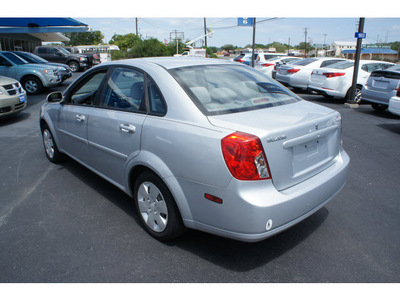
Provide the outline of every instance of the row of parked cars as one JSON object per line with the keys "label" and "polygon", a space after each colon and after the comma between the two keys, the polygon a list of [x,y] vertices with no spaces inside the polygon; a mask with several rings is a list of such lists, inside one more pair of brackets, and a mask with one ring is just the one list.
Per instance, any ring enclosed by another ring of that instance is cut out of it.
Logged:
{"label": "row of parked cars", "polygon": [[54,87],[71,77],[73,72],[77,72],[91,67],[100,63],[100,58],[96,53],[82,54],[76,53],[76,48],[69,47],[40,46],[35,48],[34,53],[18,51],[0,51],[0,117],[20,112],[26,107],[27,99],[26,94],[40,94],[44,88]]}
{"label": "row of parked cars", "polygon": [[[354,61],[340,58],[324,57],[307,58],[305,59],[279,54],[265,53],[259,53],[254,55],[255,63],[255,68],[286,86],[299,90],[305,90],[317,93],[329,98],[335,97],[345,99],[349,99],[350,91],[352,84],[354,65]],[[399,98],[400,94],[400,66],[389,62],[370,60],[361,60],[359,66],[357,82],[354,101],[358,103],[370,103],[374,109],[380,111],[388,109],[393,113],[399,114],[400,110]],[[233,60],[249,65],[251,64],[251,54],[242,54]]]}

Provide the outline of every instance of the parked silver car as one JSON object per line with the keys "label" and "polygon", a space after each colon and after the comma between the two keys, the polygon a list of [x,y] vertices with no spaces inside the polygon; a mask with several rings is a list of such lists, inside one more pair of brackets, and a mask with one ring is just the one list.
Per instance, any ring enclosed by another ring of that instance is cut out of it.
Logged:
{"label": "parked silver car", "polygon": [[334,110],[305,101],[272,79],[244,65],[220,59],[172,58],[146,58],[104,63],[87,71],[62,94],[57,92],[49,95],[41,110],[40,123],[46,156],[54,163],[61,161],[66,154],[117,186],[133,198],[139,215],[149,233],[161,240],[168,240],[181,234],[187,227],[242,241],[260,241],[290,227],[316,212],[337,194],[345,184],[349,159],[341,145],[341,115]]}
{"label": "parked silver car", "polygon": [[388,107],[390,98],[397,95],[396,94],[400,88],[400,65],[398,64],[384,70],[377,70],[372,72],[369,77],[366,84],[363,86],[361,94],[361,100],[365,102],[370,103],[374,109],[379,111],[386,110]]}
{"label": "parked silver car", "polygon": [[0,51],[0,75],[16,79],[21,83],[25,91],[29,94],[40,94],[44,87],[56,87],[61,81],[61,77],[58,73],[58,67],[56,67],[44,64],[32,64],[27,62],[27,61],[11,52],[7,51]]}

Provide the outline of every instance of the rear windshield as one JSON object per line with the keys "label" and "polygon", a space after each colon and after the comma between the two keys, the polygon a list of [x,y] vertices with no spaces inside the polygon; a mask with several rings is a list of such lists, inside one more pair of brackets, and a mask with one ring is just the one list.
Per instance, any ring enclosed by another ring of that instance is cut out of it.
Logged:
{"label": "rear windshield", "polygon": [[294,65],[305,66],[312,63],[313,62],[317,61],[319,59],[312,58],[308,58],[310,59],[303,59],[293,63],[291,64]]}
{"label": "rear windshield", "polygon": [[336,63],[329,65],[329,68],[340,69],[346,69],[354,66],[354,62],[338,62],[340,63]]}
{"label": "rear windshield", "polygon": [[246,66],[226,65],[208,65],[206,66],[196,66],[177,68],[169,71],[186,92],[192,100],[205,115],[215,115],[252,110],[293,103],[301,100],[299,97],[272,79]]}

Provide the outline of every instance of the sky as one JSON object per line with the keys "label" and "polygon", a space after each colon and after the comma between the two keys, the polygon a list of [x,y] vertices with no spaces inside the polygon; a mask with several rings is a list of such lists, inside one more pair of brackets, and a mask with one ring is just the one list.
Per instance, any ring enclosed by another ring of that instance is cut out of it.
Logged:
{"label": "sky", "polygon": [[[305,41],[305,28],[307,28],[307,42],[318,44],[330,44],[335,41],[356,41],[354,35],[358,26],[359,18],[354,17],[338,18],[327,18],[305,17],[301,18],[287,17],[272,18],[268,17],[256,17],[256,43],[265,44],[274,42],[289,43],[293,46]],[[154,37],[161,41],[170,41],[171,33],[176,30],[184,33],[185,40],[191,40],[204,35],[204,17],[198,17],[187,18],[179,17],[160,18],[154,17],[138,17],[139,34],[146,38]],[[206,17],[206,26],[211,28],[213,32],[212,38],[208,38],[208,46],[220,47],[226,44],[231,44],[242,47],[252,43],[252,27],[238,27],[237,22],[238,17],[224,17],[220,18]],[[376,43],[400,41],[400,18],[366,18],[364,28],[367,37],[363,42],[368,44]],[[78,17],[74,19],[89,25],[91,29],[101,31],[105,37],[104,41],[108,42],[114,34],[136,33],[136,18],[119,17],[115,18]]]}
{"label": "sky", "polygon": [[62,3],[52,0],[41,0],[40,3],[29,0],[19,0],[18,10],[12,1],[3,1],[0,17],[70,17],[89,25],[91,29],[101,31],[105,37],[104,42],[108,43],[114,34],[136,33],[136,18],[138,18],[139,33],[145,38],[154,37],[161,41],[169,41],[171,32],[175,30],[184,33],[185,40],[191,40],[204,34],[204,16],[208,27],[213,30],[213,37],[208,39],[208,46],[220,47],[226,44],[242,47],[252,43],[252,28],[237,26],[237,17],[256,17],[257,22],[256,31],[256,43],[265,44],[276,41],[282,43],[289,43],[293,46],[305,41],[305,28],[307,28],[307,42],[319,44],[330,44],[335,41],[356,41],[354,34],[360,17],[365,17],[365,26],[364,31],[368,37],[362,42],[365,44],[400,41],[400,19],[398,13],[400,6],[398,0],[386,0],[382,6],[378,1],[370,2],[363,0],[335,0],[331,1],[311,0],[304,1],[294,0],[257,0],[250,2],[242,0],[114,0],[91,1],[71,0]]}

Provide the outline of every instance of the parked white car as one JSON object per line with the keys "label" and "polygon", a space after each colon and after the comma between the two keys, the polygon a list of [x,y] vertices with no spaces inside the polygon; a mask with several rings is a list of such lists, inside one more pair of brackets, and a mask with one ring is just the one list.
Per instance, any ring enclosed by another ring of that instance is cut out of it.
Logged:
{"label": "parked white car", "polygon": [[21,84],[17,80],[8,77],[0,76],[0,117],[6,116],[20,112],[26,107],[27,103],[26,93]]}
{"label": "parked white car", "polygon": [[316,57],[314,58],[308,58],[300,60],[291,64],[286,65],[282,65],[277,71],[276,76],[276,80],[283,84],[294,88],[303,89],[308,89],[308,82],[310,78],[312,71],[317,68],[322,68],[338,62],[347,61],[344,59],[328,57]]}
{"label": "parked white car", "polygon": [[389,106],[388,110],[392,113],[400,116],[400,87],[398,91],[397,90],[397,95],[392,97],[389,102]]}
{"label": "parked white car", "polygon": [[[354,61],[348,61],[340,63],[334,64],[326,68],[314,69],[311,76],[308,87],[311,90],[328,97],[348,98],[352,84],[354,65]],[[371,72],[375,70],[387,68],[395,64],[386,62],[370,60],[361,60],[359,66],[357,81],[357,86],[354,100],[358,103],[361,101],[361,94],[362,88],[366,83]]]}
{"label": "parked white car", "polygon": [[266,60],[262,59],[260,59],[256,62],[255,69],[259,71],[272,78],[272,73],[276,65],[280,65],[292,63],[296,61],[301,60],[301,58],[290,56],[283,56],[281,57],[277,57]]}

